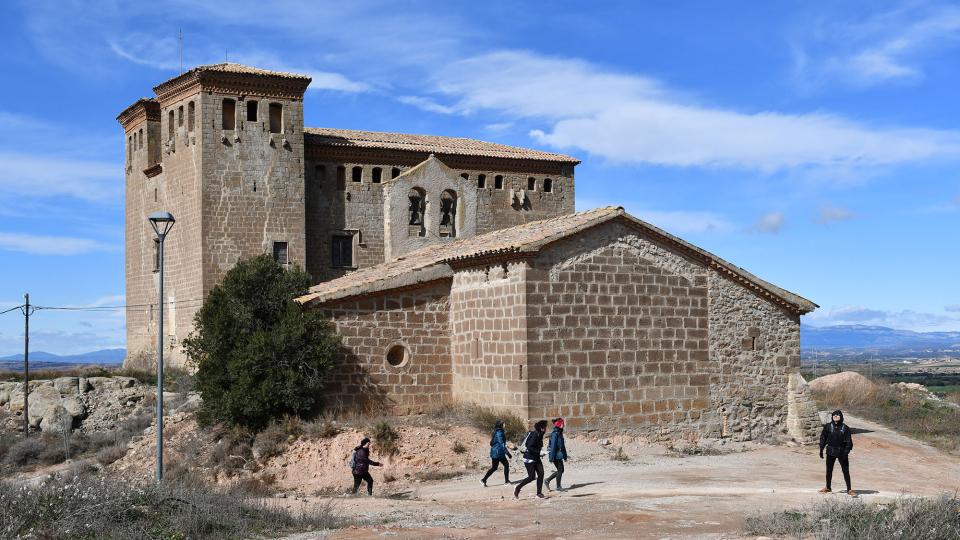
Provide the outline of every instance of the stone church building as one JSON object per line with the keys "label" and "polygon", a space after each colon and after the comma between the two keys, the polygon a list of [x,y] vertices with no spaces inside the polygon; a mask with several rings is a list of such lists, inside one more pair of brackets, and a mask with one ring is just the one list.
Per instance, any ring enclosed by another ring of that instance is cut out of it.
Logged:
{"label": "stone church building", "polygon": [[529,419],[564,416],[572,426],[600,426],[754,439],[807,436],[818,422],[799,371],[799,316],[818,307],[615,207],[574,212],[574,170],[579,160],[569,156],[461,138],[304,127],[302,104],[309,77],[226,63],[194,68],[154,88],[155,97],[139,99],[118,116],[126,137],[126,262],[128,350],[131,355],[156,348],[157,248],[145,216],[157,210],[170,211],[178,220],[165,245],[165,343],[172,366],[185,362],[178,344],[190,331],[193,317],[208,292],[238,260],[263,253],[307,269],[316,283],[298,303],[329,315],[343,339],[343,352],[325,398],[329,407],[388,409],[409,414],[453,399],[507,408]]}

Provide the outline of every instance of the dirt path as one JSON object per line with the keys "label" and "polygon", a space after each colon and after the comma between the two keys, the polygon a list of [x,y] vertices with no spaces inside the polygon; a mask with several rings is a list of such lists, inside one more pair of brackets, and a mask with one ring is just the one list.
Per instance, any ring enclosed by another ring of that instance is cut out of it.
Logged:
{"label": "dirt path", "polygon": [[[637,447],[628,462],[602,461],[570,461],[564,479],[569,491],[548,493],[549,500],[536,500],[534,486],[526,486],[519,501],[512,498],[512,486],[497,485],[492,476],[489,488],[481,487],[476,474],[442,482],[420,485],[403,500],[380,498],[337,498],[342,513],[348,516],[387,521],[382,525],[340,530],[328,535],[320,533],[297,535],[297,539],[425,538],[476,539],[503,537],[522,539],[725,538],[738,536],[745,514],[802,507],[825,496],[815,493],[823,484],[824,463],[818,458],[816,448],[764,447],[749,451],[718,456],[676,457],[654,447]],[[855,434],[851,466],[854,488],[866,502],[895,498],[901,494],[931,496],[960,489],[960,460],[873,423],[850,417],[847,424],[865,432]],[[835,470],[834,489],[844,487],[839,465]],[[578,448],[569,444],[572,456],[577,456]],[[511,475],[520,479],[520,472],[515,466]],[[827,497],[847,499],[846,495],[834,494]]]}

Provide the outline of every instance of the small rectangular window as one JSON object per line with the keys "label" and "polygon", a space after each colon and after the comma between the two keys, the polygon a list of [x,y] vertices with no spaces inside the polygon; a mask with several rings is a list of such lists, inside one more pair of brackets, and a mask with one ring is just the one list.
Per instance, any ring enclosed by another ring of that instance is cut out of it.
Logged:
{"label": "small rectangular window", "polygon": [[546,192],[552,192],[552,179],[548,178],[545,178],[543,182],[543,191]]}
{"label": "small rectangular window", "polygon": [[316,185],[322,187],[325,182],[326,178],[325,179],[326,173],[326,169],[324,165],[316,165],[315,168],[315,177]]}
{"label": "small rectangular window", "polygon": [[247,102],[247,109],[246,120],[250,122],[256,122],[258,119],[258,101],[253,100]]}
{"label": "small rectangular window", "polygon": [[536,189],[536,180],[533,176],[528,178],[527,189],[530,191],[535,191]]}
{"label": "small rectangular window", "polygon": [[168,138],[173,139],[175,131],[175,124],[174,126],[175,118],[174,110],[170,110],[168,116]]}
{"label": "small rectangular window", "polygon": [[158,239],[154,238],[153,241],[153,272],[158,272],[160,268],[160,243]]}
{"label": "small rectangular window", "polygon": [[288,264],[288,242],[273,242],[273,257],[276,262],[283,265]]}
{"label": "small rectangular window", "polygon": [[381,183],[382,173],[382,169],[378,167],[376,167],[372,169],[372,182],[375,183]]}
{"label": "small rectangular window", "polygon": [[494,184],[495,189],[502,190],[503,188],[503,176],[501,175],[496,175],[495,178],[495,186]]}
{"label": "small rectangular window", "polygon": [[486,187],[486,177],[484,174],[480,174],[477,178],[477,182],[478,188],[482,189]]}
{"label": "small rectangular window", "polygon": [[178,107],[177,118],[177,127],[181,127],[183,126],[184,116],[184,109],[182,105]]}
{"label": "small rectangular window", "polygon": [[337,176],[336,180],[337,184],[336,186],[339,191],[345,191],[345,166],[337,166]]}
{"label": "small rectangular window", "polygon": [[277,103],[271,103],[269,107],[270,117],[270,133],[282,133],[283,118],[282,115],[282,105]]}
{"label": "small rectangular window", "polygon": [[236,125],[236,102],[232,99],[224,99],[222,105],[222,130],[234,130]]}
{"label": "small rectangular window", "polygon": [[333,235],[331,243],[332,251],[332,267],[353,267],[353,235]]}
{"label": "small rectangular window", "polygon": [[355,182],[361,182],[362,178],[362,167],[357,166],[352,168],[352,181]]}
{"label": "small rectangular window", "polygon": [[395,167],[396,168],[392,168],[391,173],[391,178],[396,178],[400,175],[401,171],[400,169]]}
{"label": "small rectangular window", "polygon": [[188,131],[193,133],[195,124],[195,104],[193,100],[188,103]]}

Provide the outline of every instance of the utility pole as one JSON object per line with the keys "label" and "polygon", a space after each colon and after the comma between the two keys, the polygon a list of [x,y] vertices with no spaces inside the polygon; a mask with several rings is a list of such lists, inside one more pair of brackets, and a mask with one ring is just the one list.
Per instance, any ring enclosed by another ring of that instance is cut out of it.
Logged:
{"label": "utility pole", "polygon": [[24,294],[25,304],[23,310],[25,318],[24,345],[24,435],[29,437],[29,364],[28,360],[29,350],[29,320],[30,312],[29,293]]}

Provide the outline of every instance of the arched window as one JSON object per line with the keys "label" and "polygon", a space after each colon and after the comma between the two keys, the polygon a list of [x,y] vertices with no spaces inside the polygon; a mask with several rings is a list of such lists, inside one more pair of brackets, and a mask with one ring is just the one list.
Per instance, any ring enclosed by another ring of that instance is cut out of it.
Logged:
{"label": "arched window", "polygon": [[503,188],[503,176],[501,175],[496,175],[494,185],[495,189],[502,190]]}
{"label": "arched window", "polygon": [[372,169],[372,182],[375,183],[381,183],[382,175],[382,170],[380,167],[376,167]]}
{"label": "arched window", "polygon": [[170,110],[168,114],[168,139],[173,139],[175,132],[175,114],[173,110]]}
{"label": "arched window", "polygon": [[484,174],[480,174],[477,178],[477,184],[478,188],[482,189],[486,187],[486,177]]}
{"label": "arched window", "polygon": [[358,166],[356,166],[352,168],[352,181],[355,182],[361,182],[362,178],[362,167]]}
{"label": "arched window", "polygon": [[188,132],[193,132],[195,125],[195,102],[191,100],[188,104],[187,123]]}
{"label": "arched window", "polygon": [[535,191],[536,189],[536,180],[533,176],[528,178],[527,189],[529,191]]}
{"label": "arched window", "polygon": [[236,102],[232,99],[224,99],[222,103],[222,130],[234,130],[236,125]]}
{"label": "arched window", "polygon": [[552,192],[552,179],[548,178],[543,179],[543,191],[546,192]]}
{"label": "arched window", "polygon": [[132,135],[128,137],[128,141],[127,156],[128,162],[132,161],[133,149],[133,137]]}
{"label": "arched window", "polygon": [[468,181],[469,177],[469,174],[467,173],[461,173],[460,177]]}
{"label": "arched window", "polygon": [[394,167],[391,171],[391,178],[396,178],[400,175],[401,171],[399,168]]}
{"label": "arched window", "polygon": [[455,192],[451,190],[446,190],[441,194],[440,201],[440,222],[439,233],[441,237],[456,237],[456,218],[457,196]]}
{"label": "arched window", "polygon": [[137,143],[138,149],[142,149],[143,147],[143,129],[141,128],[138,132],[137,139]]}
{"label": "arched window", "polygon": [[182,105],[178,107],[177,120],[177,127],[181,127],[183,126],[184,116],[184,109]]}
{"label": "arched window", "polygon": [[411,236],[425,236],[425,221],[424,217],[426,205],[426,193],[422,188],[414,187],[408,193],[409,204],[408,208],[409,218],[409,225],[408,234]]}

